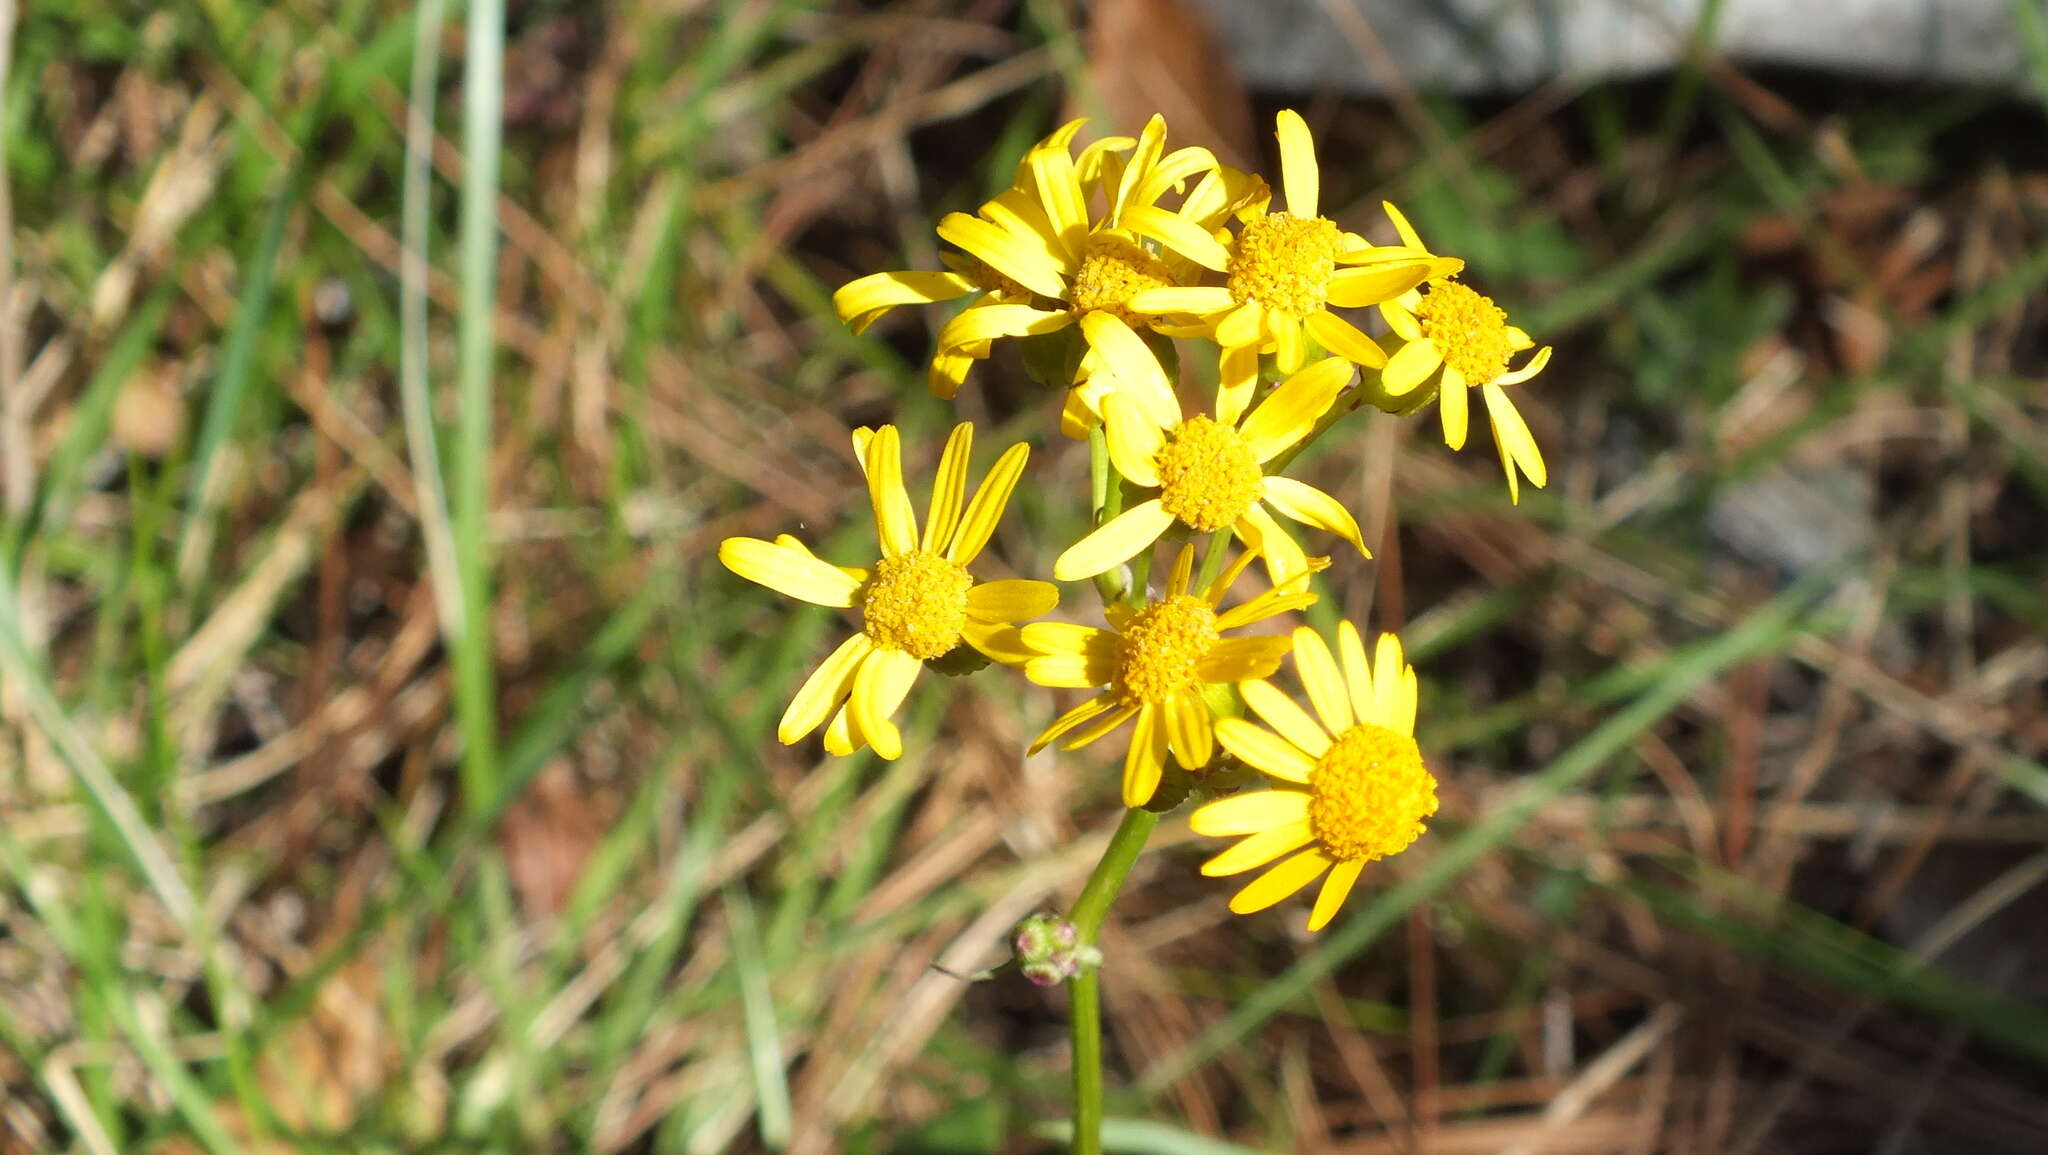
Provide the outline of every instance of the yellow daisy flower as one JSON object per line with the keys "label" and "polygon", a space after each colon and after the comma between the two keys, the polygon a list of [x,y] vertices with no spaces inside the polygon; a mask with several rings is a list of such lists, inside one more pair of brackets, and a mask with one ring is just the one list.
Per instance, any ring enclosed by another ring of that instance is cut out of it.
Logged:
{"label": "yellow daisy flower", "polygon": [[1185,416],[1157,358],[1131,330],[1113,317],[1097,316],[1086,321],[1092,346],[1114,365],[1118,386],[1100,397],[1111,462],[1126,481],[1159,493],[1120,513],[1069,548],[1054,563],[1054,577],[1061,581],[1078,581],[1103,573],[1153,544],[1177,523],[1201,534],[1229,528],[1246,548],[1260,553],[1276,585],[1309,570],[1306,555],[1267,510],[1268,506],[1293,520],[1336,533],[1370,558],[1355,520],[1335,498],[1301,481],[1265,474],[1262,467],[1306,437],[1353,375],[1351,363],[1335,357],[1318,360],[1282,382],[1241,421],[1219,414]]}
{"label": "yellow daisy flower", "polygon": [[1025,660],[1015,624],[1055,609],[1059,593],[1052,583],[1023,580],[975,581],[967,568],[989,541],[1026,462],[1029,446],[1016,443],[1002,455],[970,502],[967,497],[967,471],[973,428],[964,422],[954,429],[942,453],[922,537],[902,478],[900,436],[895,426],[855,430],[853,445],[867,479],[882,556],[868,569],[835,566],[816,557],[795,538],[783,534],[774,541],[735,536],[720,543],[719,559],[737,575],[806,602],[840,608],[859,608],[862,626],[811,674],[784,712],[776,736],[791,745],[828,721],[824,742],[829,753],[842,756],[868,745],[886,760],[901,755],[901,735],[892,718],[926,662],[943,657],[963,642],[994,659],[1015,665]]}
{"label": "yellow daisy flower", "polygon": [[1250,681],[1238,687],[1246,705],[1266,726],[1243,719],[1218,719],[1215,737],[1232,755],[1281,782],[1277,789],[1241,793],[1200,806],[1189,818],[1195,832],[1212,836],[1248,836],[1202,865],[1205,876],[1235,875],[1292,854],[1240,890],[1230,902],[1231,911],[1245,915],[1271,906],[1327,874],[1307,922],[1311,932],[1328,924],[1368,862],[1401,852],[1426,830],[1424,821],[1437,811],[1436,780],[1425,767],[1413,737],[1417,696],[1416,678],[1393,634],[1381,635],[1370,667],[1357,629],[1347,620],[1338,625],[1336,657],[1316,632],[1304,626],[1294,631],[1293,658],[1315,713],[1313,717],[1267,681]]}
{"label": "yellow daisy flower", "polygon": [[1194,551],[1189,545],[1180,552],[1164,597],[1137,609],[1117,603],[1107,610],[1109,630],[1069,623],[1030,623],[1021,630],[1022,647],[1033,655],[1024,666],[1027,678],[1038,685],[1063,688],[1102,688],[1102,693],[1062,715],[1033,741],[1032,753],[1078,729],[1064,749],[1084,746],[1136,719],[1122,778],[1122,801],[1131,808],[1146,804],[1158,786],[1169,752],[1180,766],[1190,771],[1202,769],[1213,755],[1214,705],[1204,686],[1242,682],[1271,675],[1292,643],[1286,636],[1221,637],[1222,633],[1313,604],[1305,574],[1219,614],[1220,601],[1253,557],[1245,552],[1199,596],[1189,593]]}
{"label": "yellow daisy flower", "polygon": [[1184,244],[1180,237],[1161,237],[1163,243],[1226,277],[1222,286],[1153,289],[1134,297],[1130,307],[1140,314],[1194,317],[1190,330],[1215,339],[1223,347],[1221,411],[1227,421],[1247,405],[1257,380],[1258,354],[1271,350],[1282,373],[1295,372],[1306,358],[1310,337],[1327,351],[1365,368],[1379,368],[1387,358],[1375,341],[1329,309],[1375,305],[1414,288],[1428,278],[1457,272],[1463,262],[1402,246],[1374,246],[1319,214],[1319,168],[1310,131],[1297,112],[1282,110],[1277,121],[1286,211],[1270,211],[1266,203],[1253,203],[1240,213],[1244,223],[1227,248],[1213,242]]}
{"label": "yellow daisy flower", "polygon": [[[928,379],[934,394],[951,398],[975,361],[987,358],[995,340],[1054,332],[1091,313],[1104,310],[1145,324],[1125,307],[1131,297],[1147,289],[1180,284],[1188,272],[1182,260],[1147,247],[1144,239],[1214,240],[1198,221],[1200,213],[1228,200],[1223,182],[1174,212],[1158,207],[1157,199],[1198,173],[1215,171],[1218,163],[1207,149],[1195,147],[1164,152],[1165,122],[1155,115],[1137,141],[1112,137],[1087,146],[1077,161],[1071,143],[1084,121],[1072,121],[1028,151],[1012,188],[982,206],[978,214],[950,213],[938,223],[938,236],[961,251],[951,273],[879,273],[850,282],[833,296],[839,314],[857,333],[895,305],[956,299],[979,290],[984,294],[942,327]],[[1099,192],[1106,203],[1101,217],[1091,220],[1090,203]]]}
{"label": "yellow daisy flower", "polygon": [[[1382,368],[1382,386],[1388,395],[1400,398],[1435,378],[1445,443],[1454,450],[1463,448],[1468,424],[1467,387],[1481,389],[1513,502],[1519,501],[1518,471],[1541,489],[1547,482],[1547,470],[1535,440],[1505,390],[1537,375],[1550,360],[1551,347],[1540,348],[1521,368],[1509,369],[1510,355],[1535,346],[1527,332],[1507,323],[1506,314],[1489,298],[1456,281],[1433,278],[1426,284],[1380,304],[1380,312],[1403,343]],[[1407,247],[1424,247],[1411,224],[1391,203],[1383,205]]]}

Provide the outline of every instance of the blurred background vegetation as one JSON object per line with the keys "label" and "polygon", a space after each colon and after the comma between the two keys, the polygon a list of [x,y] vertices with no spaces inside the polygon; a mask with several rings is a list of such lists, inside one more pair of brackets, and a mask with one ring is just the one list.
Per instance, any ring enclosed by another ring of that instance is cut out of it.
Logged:
{"label": "blurred background vegetation", "polygon": [[[1370,230],[1387,195],[1558,357],[1520,400],[1553,467],[1551,486],[1510,510],[1485,432],[1454,456],[1425,419],[1356,426],[1302,466],[1360,512],[1379,559],[1319,608],[1404,632],[1424,679],[1422,745],[1446,787],[1443,820],[1312,941],[1297,909],[1235,919],[1179,820],[1166,822],[1104,932],[1113,1149],[1164,1152],[2035,1152],[2048,1132],[2048,321],[2048,36],[2036,5],[2013,5],[2033,94],[1747,72],[1700,49],[1669,75],[1473,98],[1246,92],[1178,1],[513,0],[503,41],[465,39],[462,3],[42,0],[8,27],[0,277],[0,1152],[1041,1151],[1067,1108],[1061,993],[948,976],[997,963],[1014,919],[1068,902],[1116,815],[1107,755],[1022,757],[1055,698],[995,673],[917,694],[900,763],[774,744],[772,721],[839,625],[731,577],[712,558],[719,537],[797,531],[842,561],[868,533],[846,430],[895,419],[931,451],[956,412],[1014,439],[1048,427],[1057,405],[1000,356],[949,407],[924,395],[921,367],[940,316],[904,312],[858,341],[831,316],[829,291],[864,271],[937,265],[933,221],[994,191],[1027,144],[1075,108],[1130,127],[1156,107],[1188,138],[1270,171],[1272,111],[1299,106],[1319,135],[1328,212]],[[1033,575],[1077,532],[1086,450],[1052,439],[994,546],[1002,565]]]}

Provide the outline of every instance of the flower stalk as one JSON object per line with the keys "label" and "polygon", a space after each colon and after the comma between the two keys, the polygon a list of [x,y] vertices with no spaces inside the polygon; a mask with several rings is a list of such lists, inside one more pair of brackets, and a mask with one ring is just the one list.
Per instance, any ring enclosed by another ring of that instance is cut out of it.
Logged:
{"label": "flower stalk", "polygon": [[[1070,982],[1074,1126],[1072,1144],[1073,1155],[1097,1155],[1101,1152],[1102,1090],[1102,1049],[1100,1011],[1100,967],[1086,967]],[[1159,820],[1159,815],[1145,809],[1128,808],[1068,915],[1083,948],[1094,948],[1104,918]]]}

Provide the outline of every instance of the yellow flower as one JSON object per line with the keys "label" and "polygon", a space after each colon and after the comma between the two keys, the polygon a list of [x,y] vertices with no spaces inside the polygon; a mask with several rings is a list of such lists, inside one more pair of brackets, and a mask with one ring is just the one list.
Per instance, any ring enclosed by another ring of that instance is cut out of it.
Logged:
{"label": "yellow flower", "polygon": [[[1427,284],[1381,304],[1379,310],[1403,343],[1382,369],[1382,385],[1388,396],[1404,396],[1438,376],[1437,393],[1445,443],[1453,450],[1461,449],[1466,439],[1468,419],[1467,387],[1481,389],[1513,502],[1519,501],[1518,471],[1539,488],[1547,484],[1547,472],[1538,445],[1505,390],[1539,374],[1551,356],[1551,347],[1543,347],[1518,369],[1509,369],[1510,354],[1534,347],[1534,340],[1523,330],[1507,323],[1506,314],[1489,298],[1460,283],[1433,277]],[[1408,220],[1389,202],[1383,206],[1408,247],[1422,249],[1422,243]]]}
{"label": "yellow flower", "polygon": [[862,626],[812,673],[787,707],[777,731],[780,742],[793,744],[829,720],[824,739],[827,752],[843,756],[867,745],[889,760],[901,754],[901,734],[891,719],[927,661],[941,658],[963,642],[994,659],[1017,665],[1026,659],[1014,623],[1042,615],[1057,606],[1057,588],[1048,582],[1017,580],[976,582],[966,569],[989,541],[1026,462],[1029,446],[1017,443],[1002,455],[970,502],[967,497],[967,471],[973,428],[964,422],[954,429],[943,451],[922,536],[903,480],[899,432],[893,426],[854,431],[854,446],[867,478],[882,556],[868,569],[835,566],[816,557],[795,538],[783,534],[773,542],[738,536],[721,542],[719,559],[737,575],[806,602],[840,608],[859,608]]}
{"label": "yellow flower", "polygon": [[1189,817],[1195,832],[1213,836],[1248,836],[1202,865],[1204,875],[1228,877],[1292,854],[1236,893],[1230,910],[1245,915],[1271,906],[1329,872],[1310,913],[1308,930],[1319,931],[1330,921],[1368,862],[1401,852],[1425,831],[1424,820],[1437,812],[1436,781],[1424,766],[1413,736],[1417,695],[1415,675],[1393,634],[1381,635],[1370,667],[1357,629],[1346,620],[1337,627],[1337,657],[1314,631],[1303,626],[1294,632],[1293,659],[1315,713],[1313,717],[1267,681],[1251,681],[1238,687],[1246,704],[1267,726],[1242,719],[1219,719],[1215,737],[1232,755],[1281,782],[1278,789],[1242,793],[1203,805]]}
{"label": "yellow flower", "polygon": [[1211,242],[1184,245],[1179,237],[1161,237],[1163,243],[1226,277],[1224,286],[1153,289],[1134,298],[1130,307],[1143,315],[1194,317],[1175,331],[1212,336],[1223,349],[1220,412],[1227,421],[1247,405],[1257,381],[1258,354],[1272,350],[1281,373],[1292,373],[1306,360],[1309,337],[1329,352],[1365,368],[1379,368],[1387,356],[1371,338],[1328,308],[1363,308],[1391,299],[1433,277],[1455,273],[1463,262],[1404,246],[1374,246],[1319,214],[1319,169],[1310,132],[1297,112],[1282,110],[1277,123],[1286,211],[1272,212],[1265,203],[1253,203],[1241,212],[1243,224],[1227,248]]}
{"label": "yellow flower", "polygon": [[1032,623],[1022,628],[1022,646],[1033,655],[1023,669],[1034,684],[1065,688],[1103,688],[1100,694],[1061,716],[1034,741],[1032,753],[1078,728],[1082,730],[1063,747],[1070,750],[1088,744],[1136,718],[1122,778],[1123,803],[1134,808],[1150,800],[1161,778],[1169,751],[1180,766],[1191,771],[1203,768],[1213,755],[1213,705],[1204,687],[1266,677],[1275,671],[1291,642],[1284,636],[1221,637],[1221,633],[1313,604],[1306,575],[1258,595],[1228,611],[1217,612],[1223,596],[1252,559],[1246,552],[1199,596],[1189,593],[1194,551],[1190,545],[1181,551],[1164,597],[1138,609],[1118,604],[1107,609],[1110,630],[1067,623]]}
{"label": "yellow flower", "polygon": [[[1201,221],[1232,209],[1230,193],[1241,186],[1224,180],[1210,151],[1197,147],[1164,152],[1165,122],[1155,115],[1137,141],[1112,137],[1087,146],[1077,161],[1070,144],[1084,121],[1075,119],[1028,151],[1011,189],[983,205],[978,214],[950,213],[938,224],[938,236],[962,251],[951,273],[887,272],[863,277],[842,287],[833,297],[838,313],[857,333],[896,305],[957,299],[980,290],[984,294],[942,327],[928,377],[932,392],[949,399],[957,392],[974,362],[988,357],[994,340],[1055,332],[1094,312],[1106,312],[1140,325],[1148,322],[1128,309],[1128,300],[1144,290],[1180,284],[1200,271],[1181,256],[1147,247],[1146,239],[1214,243]],[[1204,171],[1209,174],[1174,212],[1158,207],[1157,199]],[[1105,204],[1101,217],[1091,220],[1091,202],[1099,193]]]}
{"label": "yellow flower", "polygon": [[1055,559],[1054,577],[1061,581],[1077,581],[1101,574],[1153,544],[1176,523],[1203,534],[1229,528],[1246,547],[1261,554],[1276,585],[1310,570],[1301,547],[1281,528],[1266,506],[1296,521],[1336,533],[1369,557],[1355,520],[1333,497],[1298,480],[1264,474],[1263,467],[1308,435],[1352,376],[1352,364],[1340,358],[1322,358],[1286,379],[1242,420],[1197,414],[1186,418],[1158,360],[1135,334],[1115,318],[1097,316],[1085,321],[1093,347],[1113,364],[1118,387],[1101,395],[1109,453],[1117,472],[1134,485],[1159,491],[1094,530]]}

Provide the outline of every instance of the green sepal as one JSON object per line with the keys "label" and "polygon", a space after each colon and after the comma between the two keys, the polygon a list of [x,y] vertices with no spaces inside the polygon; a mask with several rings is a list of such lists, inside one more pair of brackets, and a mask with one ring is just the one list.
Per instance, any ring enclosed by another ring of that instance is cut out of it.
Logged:
{"label": "green sepal", "polygon": [[1074,384],[1086,347],[1086,341],[1078,325],[1068,325],[1052,332],[1025,336],[1017,340],[1025,369],[1031,380],[1049,388],[1066,389]]}

